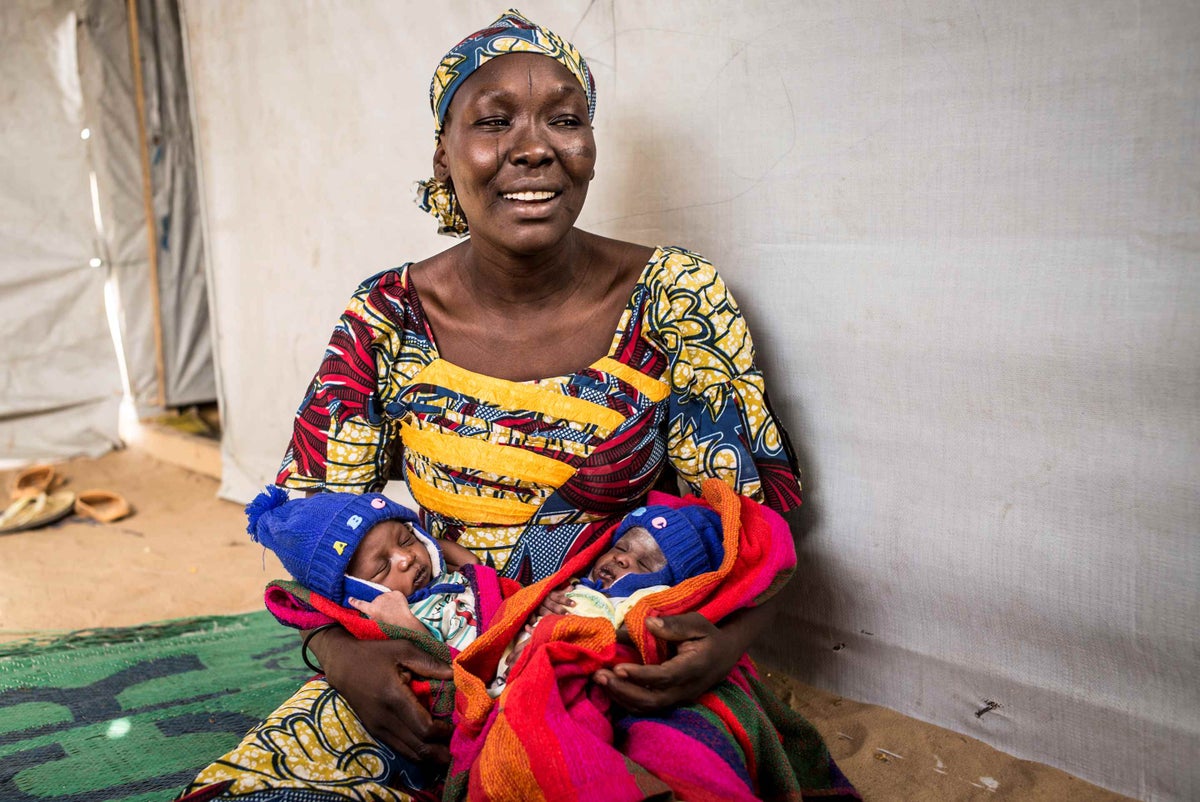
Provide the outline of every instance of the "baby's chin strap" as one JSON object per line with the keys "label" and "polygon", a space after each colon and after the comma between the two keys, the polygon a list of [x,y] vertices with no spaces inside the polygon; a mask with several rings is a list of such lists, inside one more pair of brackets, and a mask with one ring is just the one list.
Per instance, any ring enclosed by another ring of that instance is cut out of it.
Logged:
{"label": "baby's chin strap", "polygon": [[658,585],[669,584],[666,568],[656,572],[650,573],[627,574],[619,579],[607,588],[603,588],[600,582],[585,576],[579,579],[580,584],[597,591],[611,598],[624,598],[641,589]]}
{"label": "baby's chin strap", "polygon": [[410,604],[418,602],[434,594],[449,593],[460,593],[466,590],[465,584],[445,582],[427,586],[416,591],[407,597],[407,600]]}
{"label": "baby's chin strap", "polygon": [[[432,576],[437,577],[443,574],[447,569],[443,552],[437,541],[415,522],[411,522],[409,526],[425,547],[430,557]],[[445,593],[462,593],[467,587],[461,583],[454,583],[444,582],[430,585],[416,591],[407,597],[409,604],[418,602],[434,594]]]}

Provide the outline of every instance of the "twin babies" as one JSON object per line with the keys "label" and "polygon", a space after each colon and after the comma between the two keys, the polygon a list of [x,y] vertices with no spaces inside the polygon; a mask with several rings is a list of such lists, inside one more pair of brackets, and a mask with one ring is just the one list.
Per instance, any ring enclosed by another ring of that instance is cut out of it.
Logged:
{"label": "twin babies", "polygon": [[[473,592],[461,568],[480,559],[456,543],[433,538],[420,527],[415,512],[380,494],[324,493],[292,500],[279,488],[269,487],[246,507],[251,537],[273,551],[297,582],[334,602],[355,609],[378,622],[417,631],[421,628],[460,652],[478,635]],[[597,559],[586,574],[550,595],[554,606],[542,605],[540,612],[563,608],[572,614],[607,618],[618,628],[627,612],[640,597],[720,567],[724,554],[720,518],[714,510],[698,506],[646,506],[632,511],[616,528],[608,550]]]}

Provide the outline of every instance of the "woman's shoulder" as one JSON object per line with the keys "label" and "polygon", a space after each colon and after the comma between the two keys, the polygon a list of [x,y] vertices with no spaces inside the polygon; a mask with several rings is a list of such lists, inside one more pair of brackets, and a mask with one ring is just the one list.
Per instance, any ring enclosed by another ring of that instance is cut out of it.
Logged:
{"label": "woman's shoulder", "polygon": [[644,307],[646,331],[667,345],[674,358],[687,361],[698,360],[707,364],[714,358],[710,354],[725,354],[717,361],[728,361],[728,355],[751,353],[746,325],[735,299],[711,262],[699,254],[679,246],[659,247],[644,280],[647,295]]}
{"label": "woman's shoulder", "polygon": [[650,299],[656,299],[661,323],[681,315],[688,318],[710,316],[727,309],[737,315],[737,306],[727,286],[712,263],[702,255],[679,246],[659,246],[642,279]]}
{"label": "woman's shoulder", "polygon": [[408,328],[416,317],[413,313],[408,274],[410,263],[403,264],[381,271],[361,281],[355,289],[348,302],[343,313],[341,326],[349,326],[357,332],[360,339],[366,337],[373,341],[391,337]]}
{"label": "woman's shoulder", "polygon": [[361,281],[355,291],[355,295],[361,295],[379,289],[404,289],[407,285],[409,271],[412,266],[413,262],[405,262],[400,265],[388,268],[372,275]]}
{"label": "woman's shoulder", "polygon": [[654,290],[669,292],[711,292],[718,289],[722,295],[725,291],[724,283],[713,264],[703,256],[686,248],[678,246],[658,246],[655,251],[646,273],[646,283]]}
{"label": "woman's shoulder", "polygon": [[649,246],[591,235],[598,246],[603,261],[623,267],[622,276],[647,288],[654,294],[675,290],[694,291],[717,287],[724,293],[724,285],[713,264],[703,256],[685,247],[670,245]]}

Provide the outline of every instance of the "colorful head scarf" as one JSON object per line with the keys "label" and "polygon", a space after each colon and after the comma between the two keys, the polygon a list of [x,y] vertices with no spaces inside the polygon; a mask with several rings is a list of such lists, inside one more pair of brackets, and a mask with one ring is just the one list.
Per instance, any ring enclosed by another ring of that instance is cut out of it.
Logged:
{"label": "colorful head scarf", "polygon": [[[447,111],[455,93],[472,74],[490,60],[511,53],[538,53],[554,59],[567,68],[583,87],[587,98],[589,121],[594,116],[596,97],[594,80],[586,61],[572,44],[553,32],[530,21],[514,9],[510,9],[489,26],[472,34],[449,51],[441,60],[434,74],[430,89],[430,101],[435,120],[435,137],[440,139]],[[416,182],[416,204],[439,220],[439,233],[459,237],[465,236],[469,231],[451,187],[432,179]]]}

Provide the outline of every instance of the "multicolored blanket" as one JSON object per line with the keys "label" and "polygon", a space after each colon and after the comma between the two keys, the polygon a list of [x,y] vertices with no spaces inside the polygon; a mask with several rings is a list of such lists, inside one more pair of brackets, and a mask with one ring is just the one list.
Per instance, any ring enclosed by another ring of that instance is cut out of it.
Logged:
{"label": "multicolored blanket", "polygon": [[[726,555],[719,569],[644,598],[624,620],[633,646],[618,643],[613,625],[604,619],[552,615],[542,620],[509,675],[505,691],[495,700],[486,692],[505,649],[551,590],[580,574],[609,546],[607,537],[596,541],[543,581],[524,588],[484,567],[472,566],[465,572],[475,591],[482,635],[453,660],[454,683],[414,682],[414,689],[437,717],[453,714],[452,760],[442,797],[446,800],[637,800],[668,793],[687,800],[746,800],[855,799],[859,797],[834,764],[815,729],[762,686],[750,658],[742,657],[727,679],[691,705],[648,716],[631,716],[615,706],[591,678],[596,669],[624,662],[660,663],[669,657],[667,647],[646,628],[647,617],[697,612],[716,623],[734,611],[765,602],[786,582],[796,563],[790,531],[780,516],[749,499],[738,496],[718,479],[703,483],[703,499],[682,499],[654,493],[648,503],[678,505],[707,503],[721,514]],[[269,584],[266,605],[281,622],[306,629],[336,620],[361,639],[404,637],[445,661],[452,657],[446,645],[427,635],[379,624],[288,581]]]}
{"label": "multicolored blanket", "polygon": [[646,618],[697,611],[715,623],[736,610],[761,604],[785,584],[796,563],[790,530],[778,515],[712,479],[702,485],[703,501],[657,495],[648,502],[670,504],[706,503],[721,514],[726,555],[718,571],[692,578],[638,602],[624,620],[634,647],[618,645],[614,628],[607,620],[558,615],[541,620],[510,673],[507,687],[498,700],[486,693],[503,651],[550,590],[582,572],[608,546],[606,541],[595,544],[568,562],[555,576],[517,592],[503,605],[484,633],[455,660],[456,704],[451,768],[443,800],[638,800],[668,792],[687,800],[797,800],[809,796],[858,798],[830,759],[821,739],[808,723],[785,707],[760,684],[749,657],[743,657],[727,679],[692,705],[651,716],[629,716],[613,706],[604,690],[590,679],[597,669],[623,662],[659,663],[668,658],[665,646],[646,629]]}

